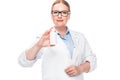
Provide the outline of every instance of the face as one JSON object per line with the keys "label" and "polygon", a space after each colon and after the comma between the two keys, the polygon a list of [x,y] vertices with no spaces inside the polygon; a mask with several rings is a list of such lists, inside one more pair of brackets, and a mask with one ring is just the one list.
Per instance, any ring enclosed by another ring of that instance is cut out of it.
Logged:
{"label": "face", "polygon": [[61,3],[57,3],[59,4],[55,4],[52,9],[52,14],[51,14],[53,22],[55,25],[55,27],[65,27],[67,22],[68,21],[70,17],[70,12],[69,14],[68,7],[67,6]]}

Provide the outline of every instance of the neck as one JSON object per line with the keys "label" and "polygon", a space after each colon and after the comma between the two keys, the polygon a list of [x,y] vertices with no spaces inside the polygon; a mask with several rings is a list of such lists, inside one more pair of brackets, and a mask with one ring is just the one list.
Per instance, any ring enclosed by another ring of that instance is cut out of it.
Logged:
{"label": "neck", "polygon": [[59,32],[62,37],[64,37],[66,33],[67,29],[65,25],[64,27],[55,27],[55,29]]}

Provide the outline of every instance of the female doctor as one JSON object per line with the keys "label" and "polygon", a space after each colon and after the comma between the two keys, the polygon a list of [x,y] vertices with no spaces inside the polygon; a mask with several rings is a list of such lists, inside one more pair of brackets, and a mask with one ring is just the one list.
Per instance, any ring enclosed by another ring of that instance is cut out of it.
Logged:
{"label": "female doctor", "polygon": [[[46,31],[45,32],[44,34],[38,37],[37,38],[36,42],[33,44],[34,45],[22,53],[19,57],[19,62],[22,66],[27,67],[29,67],[33,65],[38,59],[42,58],[42,80],[83,80],[83,73],[85,72],[89,72],[93,71],[96,67],[96,58],[95,54],[93,54],[87,41],[83,35],[83,34],[70,30],[66,25],[70,17],[70,7],[68,2],[64,0],[56,0],[53,4],[51,10],[51,16],[54,24],[55,24],[53,28]],[[50,37],[51,37],[50,33],[52,33],[52,29],[54,29],[54,31],[56,38],[56,44],[51,46],[50,41]]]}

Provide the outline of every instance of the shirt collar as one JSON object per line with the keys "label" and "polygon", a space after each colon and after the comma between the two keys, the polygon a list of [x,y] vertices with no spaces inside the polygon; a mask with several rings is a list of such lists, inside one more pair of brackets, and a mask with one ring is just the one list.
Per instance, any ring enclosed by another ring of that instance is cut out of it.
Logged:
{"label": "shirt collar", "polygon": [[60,33],[56,30],[56,33],[61,39],[66,40],[68,39],[70,34],[70,29],[69,31],[68,27],[66,27],[67,29],[66,33],[64,37],[61,37]]}
{"label": "shirt collar", "polygon": [[[66,30],[66,34],[67,36],[70,32],[69,28],[66,26],[67,32]],[[56,30],[56,32],[59,36],[61,34]]]}

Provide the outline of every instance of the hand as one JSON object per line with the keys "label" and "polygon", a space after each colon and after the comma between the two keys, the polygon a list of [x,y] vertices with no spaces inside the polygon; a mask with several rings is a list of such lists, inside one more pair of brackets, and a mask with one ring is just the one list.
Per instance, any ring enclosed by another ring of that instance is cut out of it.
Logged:
{"label": "hand", "polygon": [[81,66],[72,66],[74,65],[70,66],[69,67],[65,69],[65,72],[70,76],[75,76],[83,72],[83,67]]}
{"label": "hand", "polygon": [[50,46],[50,32],[52,28],[48,30],[42,35],[42,36],[38,43],[39,46],[44,47]]}

